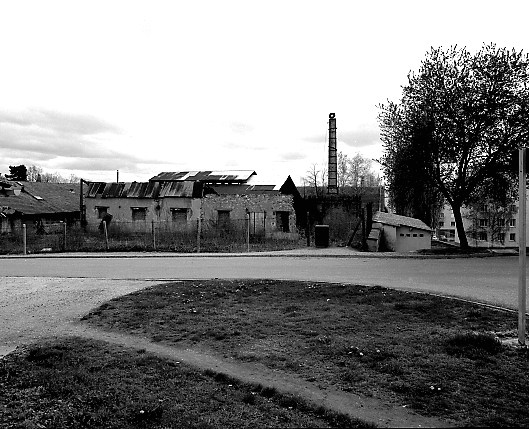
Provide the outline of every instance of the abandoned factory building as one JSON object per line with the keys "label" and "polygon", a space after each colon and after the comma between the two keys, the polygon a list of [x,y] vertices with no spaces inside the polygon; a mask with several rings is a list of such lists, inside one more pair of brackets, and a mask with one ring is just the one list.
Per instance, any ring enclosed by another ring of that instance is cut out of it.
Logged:
{"label": "abandoned factory building", "polygon": [[95,182],[89,183],[84,200],[85,215],[88,226],[98,226],[105,216],[112,215],[112,223],[119,223],[133,230],[143,230],[150,227],[151,223],[164,223],[174,228],[195,228],[199,217],[203,228],[228,224],[245,226],[249,217],[251,233],[269,236],[293,237],[297,236],[296,220],[296,206],[301,198],[297,189],[290,176],[279,183],[260,183],[254,170],[231,170],[229,171],[199,171],[163,172],[153,177],[147,182],[123,182],[115,183]]}

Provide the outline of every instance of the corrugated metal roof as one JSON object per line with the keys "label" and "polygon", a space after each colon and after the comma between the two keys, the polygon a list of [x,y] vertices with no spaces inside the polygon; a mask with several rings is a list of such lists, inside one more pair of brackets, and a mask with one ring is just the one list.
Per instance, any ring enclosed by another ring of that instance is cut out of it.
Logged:
{"label": "corrugated metal roof", "polygon": [[431,228],[422,221],[421,220],[405,216],[382,212],[378,211],[373,216],[373,221],[394,226],[403,226],[416,228],[431,231]]}
{"label": "corrugated metal roof", "polygon": [[117,183],[93,182],[89,184],[88,189],[85,195],[88,198],[148,198],[171,197],[180,197],[195,198],[200,197],[200,190],[201,184],[192,181],[176,182],[169,182],[165,183],[152,181],[154,182],[123,182]]}
{"label": "corrugated metal roof", "polygon": [[209,183],[234,182],[245,182],[252,176],[256,174],[256,172],[252,170],[227,170],[223,171],[193,171],[171,172],[163,172],[150,179],[150,181],[197,181]]}
{"label": "corrugated metal roof", "polygon": [[[163,184],[160,194],[160,197],[182,197],[197,198],[201,196],[200,191],[201,185],[197,183],[189,181],[182,182],[167,182]],[[158,181],[153,183],[159,183]]]}

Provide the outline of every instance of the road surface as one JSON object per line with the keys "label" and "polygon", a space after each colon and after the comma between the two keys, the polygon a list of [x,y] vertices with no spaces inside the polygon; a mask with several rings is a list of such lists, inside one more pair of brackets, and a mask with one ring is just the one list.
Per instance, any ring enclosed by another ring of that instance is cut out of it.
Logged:
{"label": "road surface", "polygon": [[355,284],[378,285],[400,289],[430,292],[473,300],[516,309],[518,285],[518,258],[514,256],[450,259],[415,259],[371,258],[270,257],[216,257],[194,256],[178,257],[173,256],[139,257],[34,258],[8,258],[0,260],[0,286],[8,277],[75,278],[92,279],[159,280],[213,278],[264,278],[340,282]]}

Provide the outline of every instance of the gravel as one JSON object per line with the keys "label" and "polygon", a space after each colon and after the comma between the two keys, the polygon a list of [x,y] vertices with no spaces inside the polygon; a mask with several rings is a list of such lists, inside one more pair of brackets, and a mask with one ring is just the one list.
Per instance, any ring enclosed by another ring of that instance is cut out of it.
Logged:
{"label": "gravel", "polygon": [[43,337],[52,337],[69,333],[71,324],[95,307],[114,297],[126,294],[153,285],[152,281],[76,278],[4,277],[0,279],[0,358],[15,349],[19,345],[31,342]]}

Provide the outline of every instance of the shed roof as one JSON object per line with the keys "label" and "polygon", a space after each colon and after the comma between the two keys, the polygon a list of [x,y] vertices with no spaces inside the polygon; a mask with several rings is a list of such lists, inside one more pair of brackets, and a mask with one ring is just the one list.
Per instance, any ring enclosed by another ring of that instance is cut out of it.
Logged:
{"label": "shed roof", "polygon": [[256,172],[252,170],[226,170],[222,171],[192,171],[170,172],[163,172],[151,178],[150,181],[198,181],[208,183],[232,183],[237,182],[242,183],[247,181],[252,176],[256,174]]}
{"label": "shed roof", "polygon": [[21,188],[21,193],[13,195],[4,195],[0,194],[0,206],[5,213],[12,213],[13,210],[26,215],[51,214],[79,212],[79,193],[80,185],[76,183],[65,183],[31,182],[19,181],[21,182],[12,182],[13,186]]}
{"label": "shed roof", "polygon": [[431,231],[431,228],[422,221],[418,219],[405,216],[382,212],[378,211],[373,216],[373,221],[376,222],[381,222],[379,223],[395,226],[402,226],[409,227]]}

